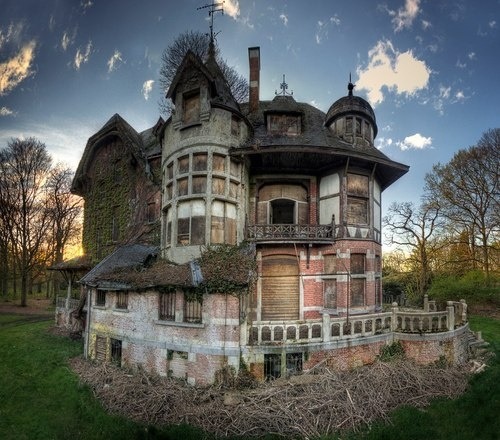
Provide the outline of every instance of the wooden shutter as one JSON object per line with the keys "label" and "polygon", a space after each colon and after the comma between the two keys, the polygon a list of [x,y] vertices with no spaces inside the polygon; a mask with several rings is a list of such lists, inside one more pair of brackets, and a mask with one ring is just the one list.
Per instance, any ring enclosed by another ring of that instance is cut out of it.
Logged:
{"label": "wooden shutter", "polygon": [[278,255],[264,258],[262,264],[262,301],[261,320],[295,320],[299,319],[299,276],[297,261],[293,256]]}

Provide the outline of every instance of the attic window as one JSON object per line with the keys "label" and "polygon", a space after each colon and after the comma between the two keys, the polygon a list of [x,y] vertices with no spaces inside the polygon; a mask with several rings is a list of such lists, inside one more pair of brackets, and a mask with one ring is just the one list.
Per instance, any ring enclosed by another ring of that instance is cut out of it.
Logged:
{"label": "attic window", "polygon": [[184,94],[183,99],[183,123],[185,125],[194,123],[199,122],[200,110],[200,95],[199,91],[195,91]]}
{"label": "attic window", "polygon": [[300,128],[301,124],[300,116],[295,115],[279,114],[271,114],[267,116],[267,126],[269,134],[277,134],[293,136],[300,134],[301,130]]}

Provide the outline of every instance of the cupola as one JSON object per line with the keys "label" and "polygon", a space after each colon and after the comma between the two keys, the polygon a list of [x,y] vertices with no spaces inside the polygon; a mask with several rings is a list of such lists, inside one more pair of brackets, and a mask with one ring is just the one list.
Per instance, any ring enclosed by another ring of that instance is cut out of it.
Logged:
{"label": "cupola", "polygon": [[353,90],[355,85],[349,80],[348,89],[348,95],[341,98],[332,104],[327,113],[325,123],[332,133],[338,136],[346,142],[354,144],[364,144],[373,145],[374,138],[376,137],[378,130],[374,111],[368,102],[364,99],[358,96],[353,95]]}

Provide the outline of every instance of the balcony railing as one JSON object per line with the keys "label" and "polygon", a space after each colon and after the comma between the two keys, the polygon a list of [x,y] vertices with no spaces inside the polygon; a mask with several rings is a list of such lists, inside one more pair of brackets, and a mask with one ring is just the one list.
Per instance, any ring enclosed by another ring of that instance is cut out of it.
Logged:
{"label": "balcony railing", "polygon": [[248,240],[259,241],[278,241],[282,240],[291,241],[333,241],[335,238],[335,228],[333,224],[325,225],[311,225],[289,224],[256,224],[247,227],[247,236]]}
{"label": "balcony railing", "polygon": [[390,332],[413,333],[436,333],[450,331],[465,324],[467,320],[466,307],[465,302],[453,302],[449,301],[445,311],[427,310],[401,310],[395,303],[389,312],[377,313],[366,315],[352,316],[348,319],[344,317],[340,318],[334,318],[324,313],[323,318],[300,321],[268,321],[252,322],[248,327],[248,345],[273,345],[287,343],[309,343],[326,342],[357,338]]}

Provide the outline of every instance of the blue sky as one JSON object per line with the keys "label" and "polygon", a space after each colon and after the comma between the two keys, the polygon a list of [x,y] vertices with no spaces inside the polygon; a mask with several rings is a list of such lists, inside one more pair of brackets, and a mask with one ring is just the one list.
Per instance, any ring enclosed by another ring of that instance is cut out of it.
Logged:
{"label": "blue sky", "polygon": [[[385,209],[393,201],[420,201],[425,175],[435,163],[448,161],[457,150],[475,144],[486,130],[500,127],[500,83],[498,79],[500,44],[500,0],[399,0],[303,1],[225,0],[223,13],[215,16],[217,39],[224,58],[244,76],[248,76],[247,47],[261,46],[261,99],[272,99],[284,75],[296,100],[311,103],[326,112],[333,102],[346,94],[349,74],[356,85],[355,92],[369,101],[375,109],[379,130],[375,145],[394,160],[410,165],[410,172],[383,193]],[[4,147],[11,138],[34,136],[45,143],[56,161],[62,161],[75,169],[88,139],[116,112],[123,116],[136,130],[141,131],[154,125],[160,115],[158,105],[161,93],[158,82],[162,51],[182,32],[189,30],[208,32],[207,10],[196,10],[209,0],[43,0],[0,0],[0,147]]]}

